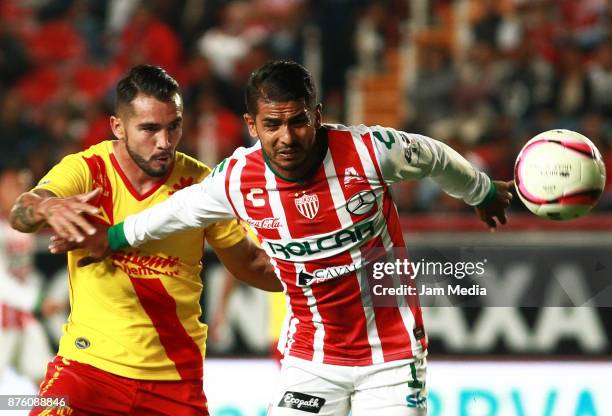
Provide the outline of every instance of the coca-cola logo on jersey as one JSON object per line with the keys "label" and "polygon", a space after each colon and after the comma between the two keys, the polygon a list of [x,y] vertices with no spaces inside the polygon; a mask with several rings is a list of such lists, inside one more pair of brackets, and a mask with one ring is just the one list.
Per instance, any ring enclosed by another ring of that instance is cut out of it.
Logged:
{"label": "coca-cola logo on jersey", "polygon": [[265,229],[276,229],[280,228],[280,219],[273,217],[269,217],[258,220],[248,218],[246,221],[250,226],[254,228]]}

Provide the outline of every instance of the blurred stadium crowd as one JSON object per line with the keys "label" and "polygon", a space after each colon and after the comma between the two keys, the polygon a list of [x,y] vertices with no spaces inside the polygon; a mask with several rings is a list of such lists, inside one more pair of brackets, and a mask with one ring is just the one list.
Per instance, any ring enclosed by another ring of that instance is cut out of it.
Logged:
{"label": "blurred stadium crowd", "polygon": [[[249,140],[242,121],[244,86],[250,71],[272,58],[287,58],[303,62],[317,73],[327,122],[346,122],[347,73],[351,70],[386,71],[382,58],[387,51],[416,41],[422,42],[415,70],[405,88],[405,118],[396,127],[447,141],[495,178],[510,179],[517,151],[531,135],[553,128],[576,129],[592,139],[603,153],[609,172],[612,164],[612,0],[437,0],[425,1],[387,0],[150,0],[3,0],[0,4],[0,164],[28,166],[36,180],[64,155],[84,148],[110,137],[108,118],[112,108],[113,85],[129,67],[143,62],[161,65],[178,80],[183,88],[186,106],[182,149],[213,165]],[[409,212],[466,209],[463,205],[442,197],[426,181],[401,193],[400,208]],[[425,26],[441,31],[442,37],[412,39],[415,12],[421,7]],[[598,210],[612,210],[612,175],[608,175],[608,190]],[[468,30],[458,30],[449,24],[461,14],[467,15]]]}

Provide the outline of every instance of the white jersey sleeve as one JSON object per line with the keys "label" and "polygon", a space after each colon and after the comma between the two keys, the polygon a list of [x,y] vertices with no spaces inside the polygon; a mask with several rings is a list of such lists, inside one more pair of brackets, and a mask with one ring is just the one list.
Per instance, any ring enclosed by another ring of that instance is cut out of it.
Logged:
{"label": "white jersey sleeve", "polygon": [[162,239],[176,232],[196,228],[203,228],[215,222],[236,217],[225,192],[225,178],[227,171],[227,159],[218,165],[203,181],[180,190],[164,201],[135,215],[128,216],[124,222],[123,230],[128,243],[133,247],[138,246],[147,241]]}
{"label": "white jersey sleeve", "polygon": [[477,205],[484,200],[491,186],[491,180],[486,174],[477,170],[462,156],[448,145],[428,137],[376,126],[371,128],[376,155],[379,161],[383,178],[387,184],[405,180],[421,179],[428,176],[438,183],[444,192],[456,198],[463,199],[468,205]]}

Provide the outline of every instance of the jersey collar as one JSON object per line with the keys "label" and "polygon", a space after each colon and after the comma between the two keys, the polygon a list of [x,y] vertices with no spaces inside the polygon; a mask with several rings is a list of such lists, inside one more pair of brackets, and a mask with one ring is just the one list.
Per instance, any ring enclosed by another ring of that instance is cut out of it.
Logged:
{"label": "jersey collar", "polygon": [[165,176],[160,178],[160,180],[155,183],[151,189],[146,192],[141,194],[133,185],[119,164],[119,163],[114,154],[111,151],[110,155],[110,159],[113,166],[129,192],[137,201],[142,201],[155,193],[168,179],[172,173],[177,162],[176,155],[172,166],[166,174]]}

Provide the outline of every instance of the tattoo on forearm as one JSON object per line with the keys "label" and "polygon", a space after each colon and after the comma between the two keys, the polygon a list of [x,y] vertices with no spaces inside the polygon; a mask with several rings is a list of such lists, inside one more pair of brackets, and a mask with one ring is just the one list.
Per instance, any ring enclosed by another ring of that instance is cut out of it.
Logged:
{"label": "tattoo on forearm", "polygon": [[11,223],[22,231],[26,232],[30,232],[34,231],[42,225],[43,221],[37,220],[34,217],[34,207],[31,201],[23,201],[27,198],[23,194],[17,201],[10,215]]}

